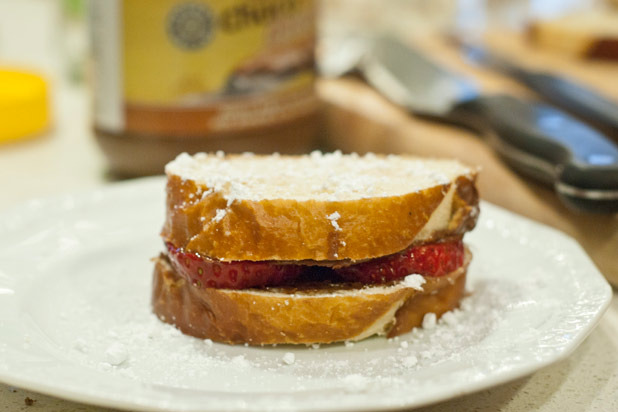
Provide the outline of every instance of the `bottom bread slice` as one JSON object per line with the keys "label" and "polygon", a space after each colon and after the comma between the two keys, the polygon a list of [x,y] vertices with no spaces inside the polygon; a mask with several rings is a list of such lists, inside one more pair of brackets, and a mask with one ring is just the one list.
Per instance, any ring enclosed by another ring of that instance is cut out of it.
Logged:
{"label": "bottom bread slice", "polygon": [[155,260],[152,301],[153,311],[162,321],[172,324],[186,334],[223,343],[259,345],[270,344],[310,344],[360,340],[375,334],[386,334],[390,337],[405,333],[421,325],[425,314],[434,313],[439,317],[444,313],[457,307],[463,295],[467,269],[471,256],[467,249],[464,265],[455,271],[440,277],[426,277],[421,291],[403,280],[392,284],[361,287],[357,284],[324,284],[295,287],[236,290],[228,289],[198,288],[177,275],[164,254]]}

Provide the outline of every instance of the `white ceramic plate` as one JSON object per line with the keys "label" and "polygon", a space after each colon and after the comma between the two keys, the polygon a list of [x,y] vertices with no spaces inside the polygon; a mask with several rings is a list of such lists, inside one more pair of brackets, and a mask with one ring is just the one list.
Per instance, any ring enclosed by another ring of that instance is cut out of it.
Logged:
{"label": "white ceramic plate", "polygon": [[467,285],[471,292],[462,307],[432,329],[416,330],[393,341],[377,337],[352,345],[324,345],[318,348],[286,346],[258,348],[221,345],[184,336],[149,313],[151,261],[163,247],[157,235],[163,221],[164,183],[162,179],[148,179],[106,187],[93,192],[31,202],[0,217],[0,382],[85,403],[137,410],[213,411],[228,410],[376,410],[420,406],[490,387],[525,375],[567,356],[590,332],[610,301],[611,289],[576,242],[558,232],[484,203],[478,228],[466,238],[474,254]]}

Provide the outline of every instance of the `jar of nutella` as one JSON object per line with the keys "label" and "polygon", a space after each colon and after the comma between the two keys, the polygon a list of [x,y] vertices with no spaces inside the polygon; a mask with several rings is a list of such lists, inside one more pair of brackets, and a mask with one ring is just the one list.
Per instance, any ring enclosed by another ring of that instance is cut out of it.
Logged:
{"label": "jar of nutella", "polygon": [[164,164],[183,151],[270,152],[295,153],[310,150],[318,130],[318,105],[314,90],[315,5],[313,0],[93,0],[91,5],[94,99],[94,127],[98,142],[108,158],[112,172],[124,175],[138,175],[162,173]]}

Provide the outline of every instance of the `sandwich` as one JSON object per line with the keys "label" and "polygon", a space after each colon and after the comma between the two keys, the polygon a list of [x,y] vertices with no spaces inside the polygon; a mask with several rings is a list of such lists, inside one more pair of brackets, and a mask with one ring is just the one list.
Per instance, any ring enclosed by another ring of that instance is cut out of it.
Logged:
{"label": "sandwich", "polygon": [[472,255],[463,242],[463,235],[475,226],[478,215],[478,195],[475,185],[477,171],[454,160],[422,159],[408,156],[344,155],[339,152],[324,154],[317,152],[302,156],[225,155],[220,152],[214,154],[180,155],[166,166],[166,216],[161,234],[165,249],[155,261],[152,297],[152,310],[162,321],[173,324],[185,334],[231,344],[314,344],[361,340],[373,335],[397,336],[421,325],[426,316],[437,317],[457,307],[464,293],[466,273]]}

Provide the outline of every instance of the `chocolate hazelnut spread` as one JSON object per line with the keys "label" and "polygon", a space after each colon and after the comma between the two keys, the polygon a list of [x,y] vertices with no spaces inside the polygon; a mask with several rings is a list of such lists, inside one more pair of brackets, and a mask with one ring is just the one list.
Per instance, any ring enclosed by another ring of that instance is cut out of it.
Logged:
{"label": "chocolate hazelnut spread", "polygon": [[314,63],[315,9],[313,0],[199,0],[95,0],[92,5],[94,80],[94,128],[98,142],[108,158],[111,171],[124,175],[162,174],[164,165],[181,152],[213,151],[271,153],[300,153],[312,148],[318,129],[318,104],[313,90],[315,75]]}

